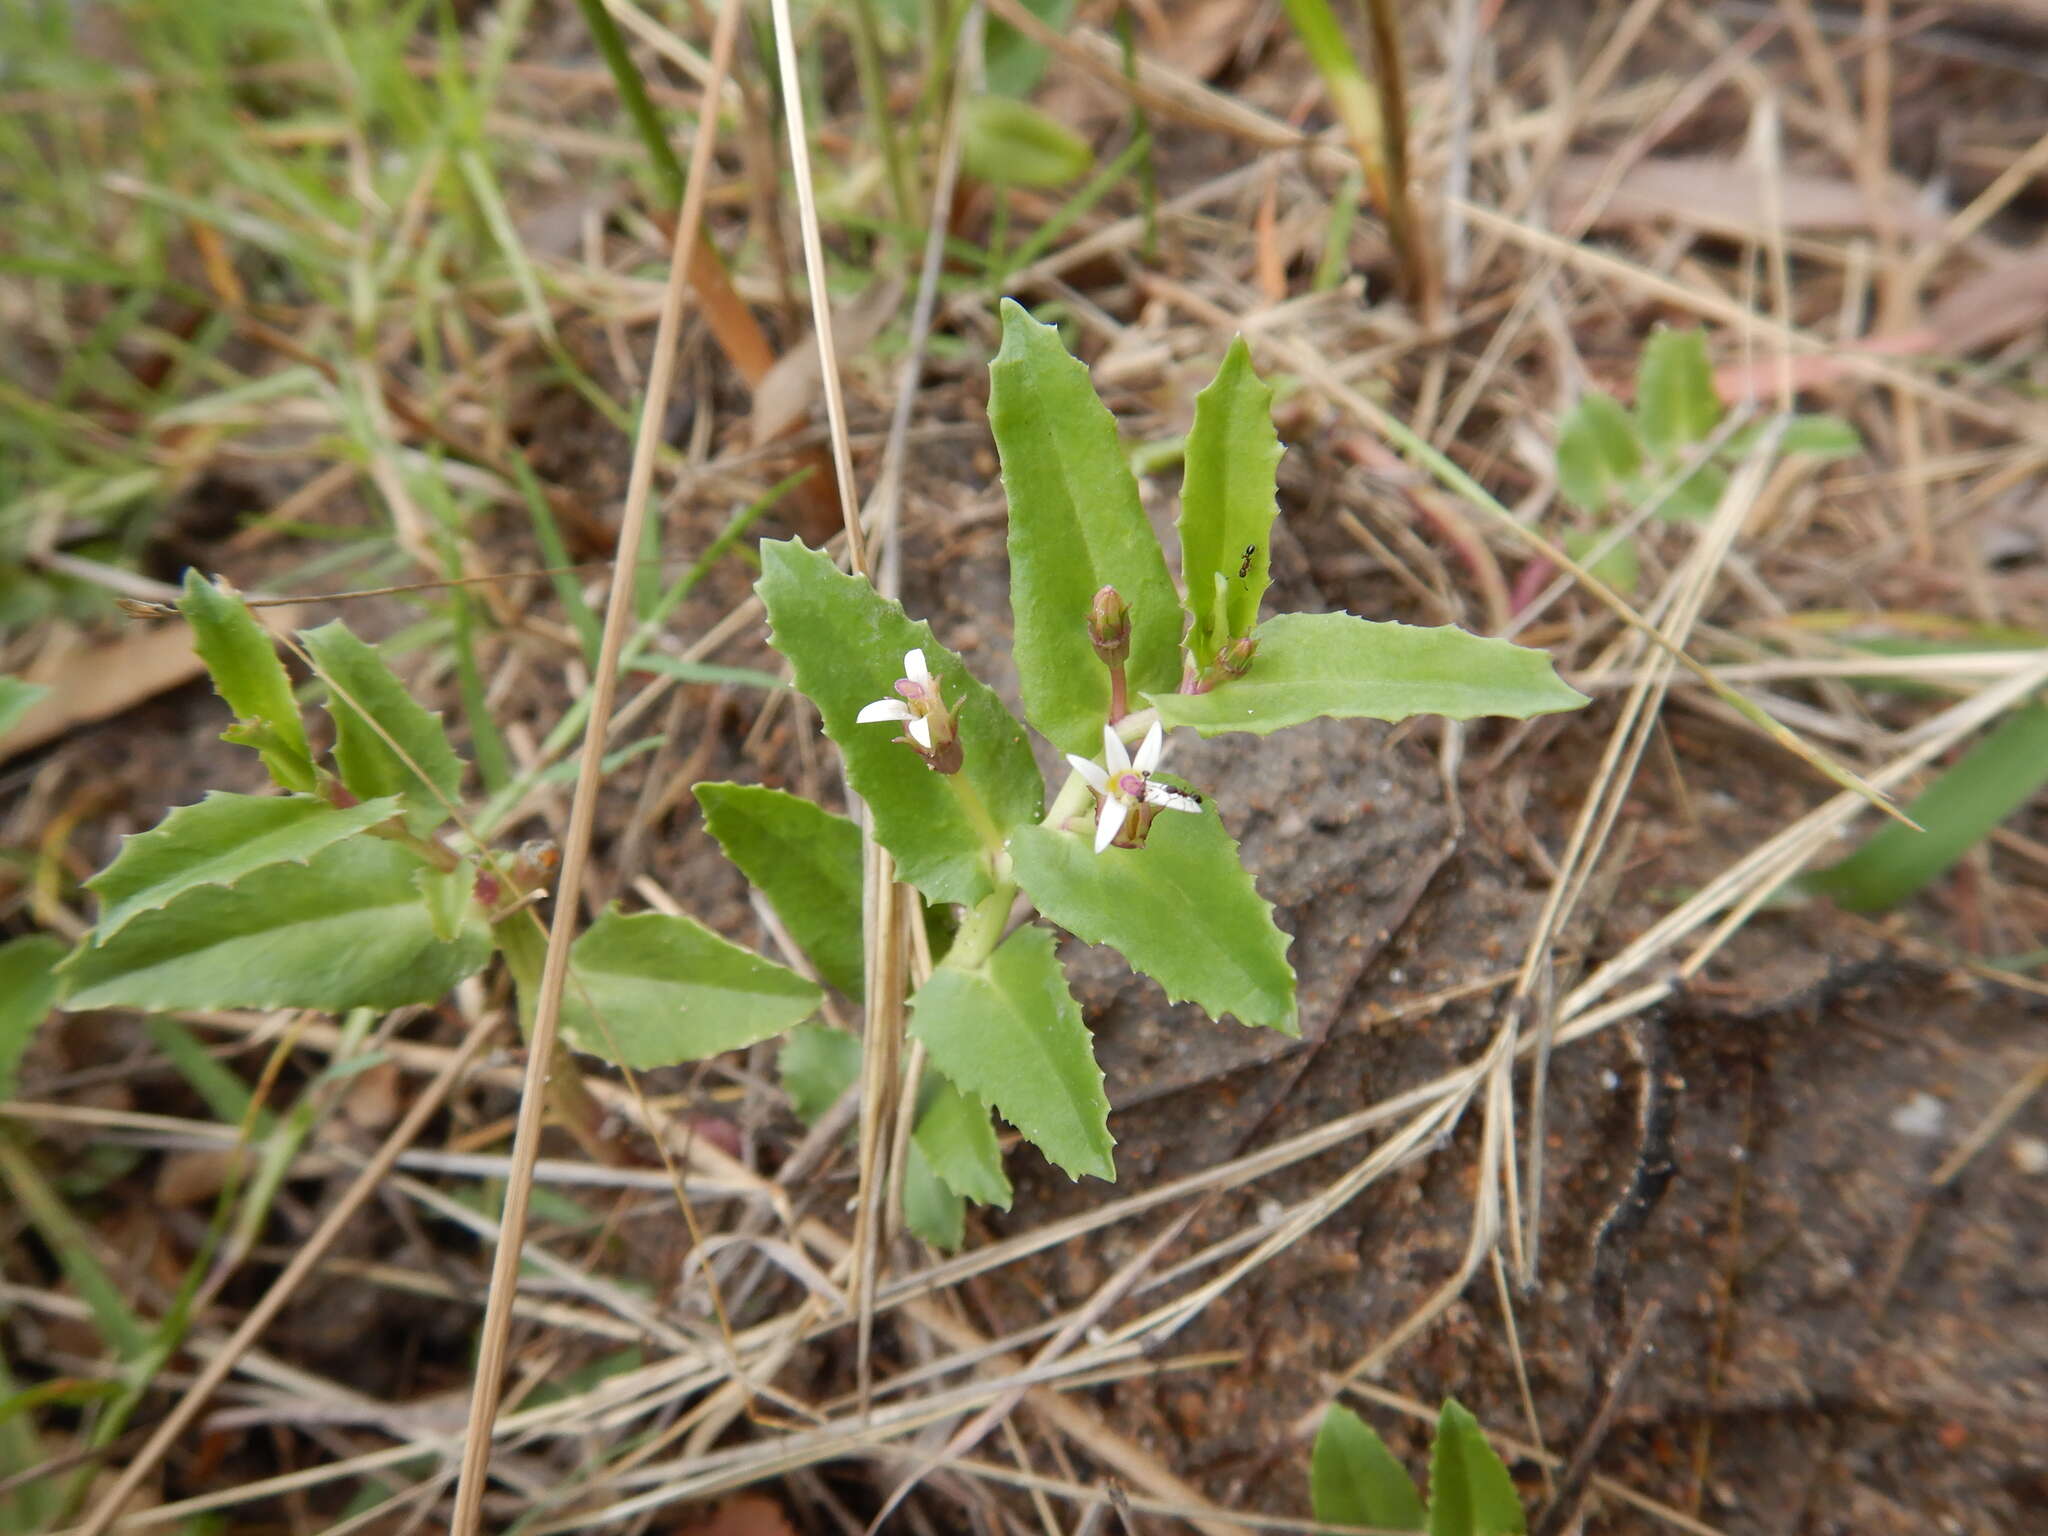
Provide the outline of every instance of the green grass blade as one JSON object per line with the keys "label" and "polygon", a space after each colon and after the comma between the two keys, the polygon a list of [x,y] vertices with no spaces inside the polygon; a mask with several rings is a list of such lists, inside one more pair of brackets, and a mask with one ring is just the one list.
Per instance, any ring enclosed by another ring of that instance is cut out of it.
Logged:
{"label": "green grass blade", "polygon": [[2014,711],[1910,805],[1909,813],[1924,831],[1895,824],[1884,826],[1848,859],[1808,877],[1806,885],[1852,911],[1867,912],[1891,909],[1945,873],[1974,846],[2048,784],[2048,706],[2032,703]]}

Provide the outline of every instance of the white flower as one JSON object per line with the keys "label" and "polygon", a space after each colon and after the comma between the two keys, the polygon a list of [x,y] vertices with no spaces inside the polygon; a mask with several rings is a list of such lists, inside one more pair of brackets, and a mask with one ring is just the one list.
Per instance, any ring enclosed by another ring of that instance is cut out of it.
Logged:
{"label": "white flower", "polygon": [[905,676],[896,682],[895,689],[900,697],[879,699],[864,706],[856,717],[857,723],[902,722],[916,745],[929,753],[934,747],[931,718],[940,703],[939,687],[929,672],[921,649],[913,649],[904,655]]}
{"label": "white flower", "polygon": [[1071,753],[1067,759],[1100,798],[1094,846],[1097,854],[1107,849],[1129,825],[1137,843],[1141,844],[1152,817],[1161,808],[1193,813],[1201,811],[1200,798],[1151,779],[1150,774],[1157,768],[1163,755],[1164,739],[1162,727],[1155,720],[1133,758],[1112,726],[1104,726],[1104,765]]}

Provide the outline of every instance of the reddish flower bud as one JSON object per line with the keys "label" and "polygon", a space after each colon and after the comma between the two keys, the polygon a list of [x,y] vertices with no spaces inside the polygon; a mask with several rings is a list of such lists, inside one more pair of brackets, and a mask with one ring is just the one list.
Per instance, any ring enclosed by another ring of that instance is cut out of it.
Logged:
{"label": "reddish flower bud", "polygon": [[1218,651],[1215,664],[1221,675],[1230,678],[1241,678],[1248,672],[1257,649],[1258,641],[1250,637],[1240,637],[1230,641]]}
{"label": "reddish flower bud", "polygon": [[1128,659],[1130,647],[1131,616],[1128,606],[1113,587],[1105,585],[1094,595],[1087,620],[1091,642],[1099,657],[1109,666],[1120,666]]}

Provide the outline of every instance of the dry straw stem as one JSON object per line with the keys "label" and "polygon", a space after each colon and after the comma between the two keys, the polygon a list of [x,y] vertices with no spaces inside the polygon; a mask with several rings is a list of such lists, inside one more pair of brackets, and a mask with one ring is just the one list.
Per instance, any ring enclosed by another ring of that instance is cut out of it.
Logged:
{"label": "dry straw stem", "polygon": [[[870,1379],[875,1284],[887,1219],[883,1207],[890,1184],[888,1141],[900,1088],[906,964],[906,895],[895,886],[892,857],[873,840],[871,826],[862,818],[866,984],[855,1238],[851,1258],[857,1313],[857,1373],[865,1396]],[[832,322],[827,268],[815,198],[794,27],[787,0],[772,0],[772,13],[808,287],[850,569],[857,575],[869,576],[869,564],[854,486],[849,432]]]}
{"label": "dry straw stem", "polygon": [[[1657,606],[1666,613],[1658,631],[1664,645],[1624,701],[1525,949],[1523,965],[1512,994],[1514,1005],[1525,1005],[1535,996],[1539,980],[1550,973],[1557,934],[1582,899],[1633,784],[1643,754],[1657,730],[1677,655],[1683,650],[1734,545],[1735,537],[1754,508],[1775,453],[1780,430],[1768,429],[1759,437],[1723,494],[1713,519],[1700,533],[1690,557],[1673,576]],[[1547,1077],[1556,1019],[1547,1007],[1537,1009],[1537,1049],[1529,1086],[1526,1186],[1530,1192],[1519,1279],[1524,1286],[1534,1283],[1538,1268],[1543,1191]],[[1627,639],[1638,655],[1646,648],[1641,632],[1631,631]]]}
{"label": "dry straw stem", "polygon": [[[556,1045],[562,995],[593,833],[606,736],[616,691],[619,659],[632,619],[634,583],[621,571],[612,582],[543,970],[528,1043],[529,1055],[505,1196],[503,1227],[494,1257],[489,1298],[481,1335],[461,1470],[449,1529],[457,1536],[473,1536],[479,1525],[489,1466],[491,1435],[507,1355],[533,1172],[543,1130],[546,1077]],[[739,0],[724,0],[712,43],[712,83],[705,92],[655,343],[616,547],[622,561],[639,552],[679,341],[684,293],[701,223],[717,120],[713,105],[730,62],[739,16]]]}

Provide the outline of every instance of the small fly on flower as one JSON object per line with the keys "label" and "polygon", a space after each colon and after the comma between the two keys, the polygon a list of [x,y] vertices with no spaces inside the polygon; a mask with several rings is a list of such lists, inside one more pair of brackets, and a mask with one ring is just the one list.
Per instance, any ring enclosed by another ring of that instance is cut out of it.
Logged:
{"label": "small fly on flower", "polygon": [[1140,849],[1160,808],[1199,814],[1202,804],[1201,797],[1150,778],[1163,756],[1164,739],[1161,725],[1155,720],[1135,755],[1130,755],[1113,727],[1104,726],[1104,765],[1071,753],[1067,759],[1100,799],[1093,847],[1099,855],[1113,844]]}

